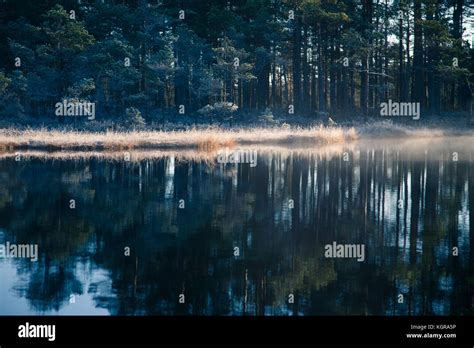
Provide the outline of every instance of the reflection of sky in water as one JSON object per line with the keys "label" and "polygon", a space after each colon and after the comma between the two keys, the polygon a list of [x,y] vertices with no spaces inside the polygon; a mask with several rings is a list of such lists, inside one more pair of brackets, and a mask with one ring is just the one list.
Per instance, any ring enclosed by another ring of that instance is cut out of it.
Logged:
{"label": "reflection of sky in water", "polygon": [[91,285],[104,282],[109,283],[110,281],[106,272],[102,270],[94,269],[86,271],[91,266],[83,263],[77,263],[76,273],[83,284],[83,295],[75,294],[75,303],[71,304],[65,301],[58,311],[53,310],[43,313],[39,312],[32,308],[27,299],[15,294],[15,289],[21,289],[25,287],[28,280],[24,275],[18,273],[15,261],[0,259],[0,277],[1,281],[0,290],[0,315],[33,315],[37,314],[58,315],[109,315],[109,310],[97,307],[97,302],[93,298],[102,294],[98,293],[91,293],[87,291]]}

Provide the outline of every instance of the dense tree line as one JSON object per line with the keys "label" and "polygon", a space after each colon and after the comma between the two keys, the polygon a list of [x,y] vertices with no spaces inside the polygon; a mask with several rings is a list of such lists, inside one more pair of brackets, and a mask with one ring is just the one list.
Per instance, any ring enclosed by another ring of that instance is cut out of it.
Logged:
{"label": "dense tree line", "polygon": [[95,102],[100,115],[114,118],[123,115],[131,106],[150,119],[159,118],[163,111],[194,114],[205,106],[227,101],[242,111],[270,110],[312,116],[329,113],[348,116],[378,114],[379,104],[387,100],[420,102],[423,115],[438,115],[442,112],[470,111],[473,91],[474,53],[468,36],[473,16],[473,5],[464,0],[239,0],[232,1],[212,0],[70,0],[58,1],[8,0],[0,3],[0,113],[4,117],[27,115],[39,117],[54,117],[54,105],[65,98]]}

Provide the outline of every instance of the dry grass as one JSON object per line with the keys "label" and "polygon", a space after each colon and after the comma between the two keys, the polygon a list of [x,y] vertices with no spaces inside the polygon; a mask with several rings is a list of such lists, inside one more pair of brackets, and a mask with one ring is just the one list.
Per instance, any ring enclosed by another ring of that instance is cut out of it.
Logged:
{"label": "dry grass", "polygon": [[134,149],[198,149],[204,151],[214,151],[220,148],[227,147],[231,148],[240,145],[295,145],[338,144],[357,139],[355,128],[321,127],[288,129],[284,128],[234,129],[209,128],[204,130],[193,129],[181,131],[142,131],[97,133],[89,132],[50,130],[45,129],[33,130],[24,130],[4,129],[0,130],[0,150],[34,149],[41,150],[79,150],[86,151],[97,150],[120,151]]}
{"label": "dry grass", "polygon": [[239,146],[273,146],[309,149],[322,145],[333,145],[348,144],[356,140],[388,140],[393,139],[414,142],[425,139],[453,137],[473,137],[472,130],[460,130],[454,133],[440,129],[414,128],[392,124],[385,122],[379,122],[368,125],[363,125],[357,128],[341,127],[328,127],[320,126],[308,128],[291,128],[287,127],[231,129],[212,127],[205,129],[192,129],[176,131],[163,131],[97,132],[39,129],[20,130],[12,129],[0,129],[0,151],[32,150],[47,151],[116,151],[139,150],[197,150],[201,152],[214,152],[222,148],[233,148]]}
{"label": "dry grass", "polygon": [[[401,139],[397,138],[379,139],[363,139],[359,141],[342,144],[330,144],[323,146],[315,146],[297,147],[282,145],[265,145],[237,146],[238,150],[258,151],[259,161],[266,157],[275,156],[281,156],[286,157],[291,156],[329,158],[336,156],[340,159],[343,152],[350,152],[355,154],[364,152],[369,153],[376,149],[384,151],[385,154],[398,153],[406,155],[413,159],[424,160],[428,154],[437,158],[451,158],[451,154],[455,151],[459,153],[460,161],[474,161],[474,135],[468,136],[431,137],[423,138],[411,138]],[[34,159],[49,160],[83,161],[93,159],[124,162],[126,157],[129,162],[136,163],[146,160],[155,160],[172,157],[178,162],[183,161],[191,161],[205,163],[211,166],[218,165],[217,158],[220,149],[211,150],[197,148],[175,149],[171,148],[161,149],[134,149],[119,151],[89,150],[84,151],[78,150],[70,151],[66,150],[54,151],[46,151],[33,149],[10,152],[0,152],[0,160],[14,159],[17,155],[21,155],[21,162]]]}
{"label": "dry grass", "polygon": [[[128,161],[135,163],[142,161],[172,157],[177,161],[194,161],[208,164],[212,166],[217,164],[218,155],[222,147],[231,148],[235,146],[237,150],[257,150],[259,159],[274,155],[281,156],[326,157],[340,156],[344,152],[358,153],[365,152],[371,152],[375,149],[382,150],[386,153],[397,153],[408,156],[413,159],[425,160],[428,153],[432,156],[449,156],[454,152],[458,152],[461,161],[472,161],[474,157],[474,134],[464,135],[448,135],[435,132],[434,134],[428,133],[424,130],[416,136],[390,137],[385,138],[373,137],[363,137],[355,141],[327,143],[323,146],[287,146],[285,138],[272,138],[271,141],[280,140],[277,145],[270,143],[266,144],[264,138],[257,139],[253,145],[243,145],[236,142],[237,137],[221,138],[214,135],[197,143],[188,142],[195,146],[178,148],[170,146],[159,148],[129,148],[108,150],[100,149],[73,150],[63,149],[44,151],[44,149],[22,149],[14,151],[0,151],[0,161],[21,156],[21,161],[32,159],[80,161],[94,159],[109,161]],[[307,141],[292,135],[293,144]],[[346,135],[344,139],[355,139]],[[352,130],[346,130],[349,134]],[[298,134],[305,134],[303,131]]]}

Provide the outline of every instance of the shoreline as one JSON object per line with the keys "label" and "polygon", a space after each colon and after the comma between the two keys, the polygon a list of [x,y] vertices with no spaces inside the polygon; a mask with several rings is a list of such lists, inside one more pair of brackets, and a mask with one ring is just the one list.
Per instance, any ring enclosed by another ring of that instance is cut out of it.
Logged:
{"label": "shoreline", "polygon": [[197,148],[180,149],[178,148],[158,149],[93,150],[54,150],[46,151],[39,149],[33,149],[9,151],[0,151],[0,161],[9,160],[20,162],[39,159],[45,161],[49,160],[70,161],[99,160],[136,163],[149,160],[156,160],[173,157],[177,162],[186,161],[184,162],[194,161],[203,162],[209,165],[219,164],[219,155],[225,153],[248,152],[253,151],[259,156],[270,158],[274,155],[288,157],[313,158],[311,157],[339,158],[350,153],[357,157],[364,153],[370,153],[374,151],[380,151],[386,156],[393,154],[397,156],[407,156],[413,160],[424,161],[428,159],[451,160],[455,151],[460,162],[474,160],[474,136],[464,137],[445,136],[447,137],[423,138],[407,138],[403,140],[394,138],[388,139],[360,139],[346,143],[311,146],[259,145],[237,146],[233,148],[217,148],[213,150],[205,150]]}
{"label": "shoreline", "polygon": [[227,128],[211,127],[202,129],[192,128],[184,130],[172,130],[168,131],[146,130],[96,132],[86,131],[40,129],[18,130],[13,128],[5,129],[0,129],[0,151],[31,150],[54,151],[62,150],[73,151],[101,151],[142,150],[188,150],[197,149],[205,151],[212,151],[226,147],[233,148],[237,146],[264,145],[309,145],[340,144],[357,139],[355,128],[331,127],[317,126],[319,127],[299,128],[284,127],[272,128]]}
{"label": "shoreline", "polygon": [[350,144],[359,141],[403,140],[404,141],[443,138],[461,137],[474,139],[474,129],[458,128],[446,129],[429,127],[414,127],[381,122],[356,126],[327,126],[297,127],[286,125],[277,127],[239,128],[210,127],[206,128],[191,128],[183,130],[144,130],[96,132],[67,129],[26,129],[6,128],[0,129],[0,152],[23,151],[33,150],[40,151],[112,151],[135,150],[197,150],[210,152],[223,148],[234,148],[240,146],[266,146],[295,147],[306,148],[310,146],[335,145]]}

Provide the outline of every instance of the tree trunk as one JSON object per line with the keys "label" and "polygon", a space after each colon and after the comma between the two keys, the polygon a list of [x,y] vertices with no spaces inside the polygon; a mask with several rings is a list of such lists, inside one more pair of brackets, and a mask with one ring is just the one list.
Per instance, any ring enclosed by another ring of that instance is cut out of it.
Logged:
{"label": "tree trunk", "polygon": [[[309,110],[310,96],[310,80],[309,65],[308,60],[311,57],[311,52],[309,52],[308,39],[308,27],[305,23],[303,32],[304,30],[303,63],[303,99],[302,104],[303,111],[307,114]],[[309,55],[310,57],[308,57],[308,53],[310,53]]]}
{"label": "tree trunk", "polygon": [[[404,76],[403,63],[404,59],[403,44],[403,14],[399,19],[399,48],[398,52],[399,56],[398,77],[399,78],[398,85],[398,93],[399,101],[404,101],[405,95],[405,90],[404,92],[405,86]],[[401,5],[398,11],[402,11]]]}
{"label": "tree trunk", "polygon": [[324,78],[323,60],[322,49],[322,44],[323,46],[322,37],[321,24],[318,24],[318,29],[319,33],[318,38],[318,94],[319,98],[318,106],[318,110],[322,112],[326,110]]}
{"label": "tree trunk", "polygon": [[296,112],[301,112],[302,99],[301,88],[301,19],[298,15],[295,19],[295,23],[293,35],[293,102]]}
{"label": "tree trunk", "polygon": [[[360,93],[360,109],[363,115],[366,117],[368,116],[368,102],[369,80],[368,76],[369,68],[369,52],[367,51],[370,47],[367,47],[362,58],[362,63],[360,77],[361,82]],[[372,0],[364,0],[363,5],[363,14],[364,26],[366,30],[370,29],[372,21],[372,14],[373,12],[372,5],[373,7]]]}
{"label": "tree trunk", "polygon": [[412,101],[420,103],[421,110],[423,110],[425,103],[424,79],[423,54],[423,48],[422,35],[423,35],[421,22],[422,20],[422,15],[421,0],[414,0],[414,45],[413,68],[412,72],[413,74],[413,80]]}

